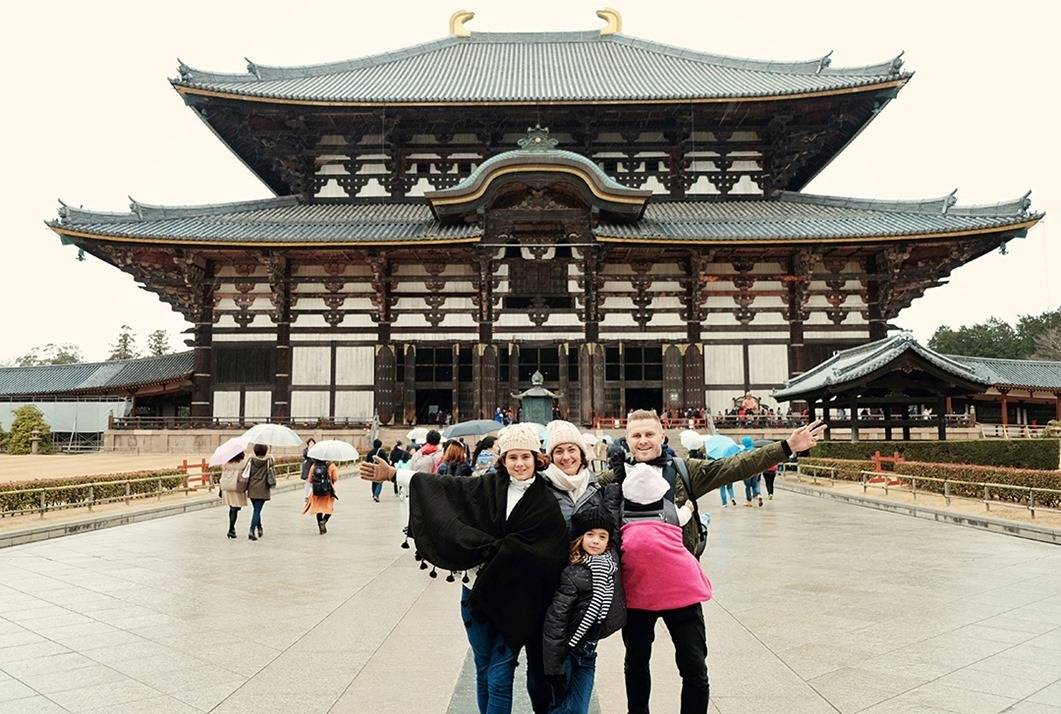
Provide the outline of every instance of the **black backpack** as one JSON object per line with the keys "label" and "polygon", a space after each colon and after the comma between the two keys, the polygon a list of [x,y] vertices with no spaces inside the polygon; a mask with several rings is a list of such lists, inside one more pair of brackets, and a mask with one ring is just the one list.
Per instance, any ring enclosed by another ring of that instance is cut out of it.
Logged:
{"label": "black backpack", "polygon": [[312,476],[312,491],[314,496],[327,496],[332,494],[332,484],[328,474],[328,467],[326,463],[320,462],[315,466]]}

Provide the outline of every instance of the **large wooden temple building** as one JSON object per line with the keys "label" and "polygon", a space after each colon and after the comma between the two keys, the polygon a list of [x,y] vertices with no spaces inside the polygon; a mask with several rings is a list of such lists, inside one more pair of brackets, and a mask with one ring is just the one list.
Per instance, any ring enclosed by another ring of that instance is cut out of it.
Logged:
{"label": "large wooden temple building", "polygon": [[129,213],[102,213],[64,205],[51,227],[66,242],[129,273],[194,324],[191,412],[195,418],[358,419],[377,414],[383,423],[422,420],[433,405],[464,419],[491,415],[540,372],[570,418],[586,423],[637,407],[718,411],[747,389],[767,393],[841,349],[886,337],[890,321],[924,291],[945,281],[950,271],[1021,236],[1039,220],[1026,197],[993,205],[959,207],[953,194],[923,201],[884,201],[803,194],[801,190],[896,97],[910,77],[897,57],[872,66],[835,68],[828,55],[799,63],[732,59],[625,36],[617,13],[603,10],[601,30],[551,33],[477,33],[467,26],[468,13],[455,15],[445,39],[345,62],[285,68],[250,63],[246,74],[216,74],[181,65],[172,87],[213,132],[277,197],[217,205],[164,207],[133,202]]}

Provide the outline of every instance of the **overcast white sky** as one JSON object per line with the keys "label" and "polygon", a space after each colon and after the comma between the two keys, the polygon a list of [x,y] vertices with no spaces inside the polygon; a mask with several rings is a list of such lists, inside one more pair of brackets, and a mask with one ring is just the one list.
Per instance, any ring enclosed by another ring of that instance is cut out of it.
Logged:
{"label": "overcast white sky", "polygon": [[[21,3],[6,10],[7,28],[0,52],[5,71],[3,205],[4,233],[0,250],[0,362],[50,341],[79,344],[88,359],[103,359],[121,323],[131,324],[141,340],[153,329],[167,329],[178,344],[185,321],[119,270],[90,257],[81,263],[42,223],[55,216],[56,198],[99,210],[127,210],[127,195],[152,204],[190,204],[267,197],[269,192],[184,105],[165,79],[176,74],[177,57],[202,70],[244,71],[244,55],[264,64],[306,64],[372,54],[446,36],[448,16],[460,6],[424,0],[374,4],[317,0],[312,3],[183,0],[179,3],[105,2]],[[1008,255],[990,254],[952,273],[950,284],[930,291],[899,317],[898,324],[926,340],[940,323],[964,324],[995,315],[1011,320],[1061,305],[1061,238],[1057,237],[1059,144],[1055,110],[1059,106],[1058,13],[1053,4],[1023,0],[954,3],[894,0],[885,3],[821,2],[693,3],[666,0],[619,3],[625,34],[715,53],[770,59],[808,59],[834,49],[833,67],[882,61],[905,49],[906,66],[918,74],[857,140],[806,189],[811,192],[879,198],[935,198],[958,187],[959,204],[997,202],[1033,191],[1033,207],[1051,214],[1025,239],[1011,242]],[[469,26],[473,31],[578,30],[602,26],[593,13],[604,1],[540,0],[530,4],[492,1],[464,5],[478,14]]]}

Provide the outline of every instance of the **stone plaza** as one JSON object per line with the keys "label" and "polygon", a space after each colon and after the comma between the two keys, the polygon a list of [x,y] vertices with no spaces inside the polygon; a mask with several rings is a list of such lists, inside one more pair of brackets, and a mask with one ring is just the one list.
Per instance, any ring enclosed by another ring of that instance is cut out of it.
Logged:
{"label": "stone plaza", "polygon": [[[474,712],[474,676],[458,608],[459,584],[427,576],[401,544],[402,507],[387,489],[380,504],[371,502],[368,485],[349,477],[338,484],[341,499],[327,536],[318,535],[309,517],[300,516],[301,492],[281,492],[264,509],[265,538],[258,542],[224,539],[224,510],[210,509],[0,551],[0,712],[129,711]],[[706,605],[713,712],[1061,712],[1061,551],[1050,545],[900,516],[781,491],[764,508],[721,508],[713,493],[701,503],[713,515],[710,542],[702,563],[715,584],[715,598]],[[617,635],[601,642],[594,711],[625,711],[621,638]],[[668,635],[660,624],[654,660],[653,712],[677,712],[679,685]]]}

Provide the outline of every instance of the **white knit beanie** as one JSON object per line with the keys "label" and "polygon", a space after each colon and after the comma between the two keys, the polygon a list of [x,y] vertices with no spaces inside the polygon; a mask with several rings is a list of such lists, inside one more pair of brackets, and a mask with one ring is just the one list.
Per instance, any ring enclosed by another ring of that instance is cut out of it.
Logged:
{"label": "white knit beanie", "polygon": [[499,434],[497,444],[500,456],[503,457],[507,451],[514,449],[522,449],[536,453],[540,453],[540,442],[537,428],[531,424],[522,423],[508,426],[502,429]]}
{"label": "white knit beanie", "polygon": [[554,448],[559,445],[569,443],[574,444],[580,448],[585,456],[585,451],[580,430],[573,424],[567,421],[559,420],[550,421],[546,426],[546,434],[547,432],[546,445],[547,453],[551,455]]}

